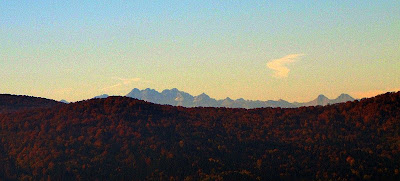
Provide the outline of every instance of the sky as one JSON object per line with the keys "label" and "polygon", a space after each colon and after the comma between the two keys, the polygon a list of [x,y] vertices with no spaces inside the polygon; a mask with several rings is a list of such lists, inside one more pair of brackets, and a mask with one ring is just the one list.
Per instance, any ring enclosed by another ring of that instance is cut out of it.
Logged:
{"label": "sky", "polygon": [[268,100],[309,101],[321,94],[334,99],[342,93],[347,93],[356,98],[370,97],[387,91],[400,91],[400,0],[365,1],[345,0],[328,1],[242,0],[234,0],[222,1],[218,0],[130,1],[51,1],[15,0],[0,2],[0,93],[37,96],[58,100],[78,101],[103,94],[116,95],[125,95],[135,88],[151,88],[160,91],[167,89],[176,88],[194,95],[205,93],[214,98],[221,99],[228,97],[233,99],[242,98],[252,100]]}

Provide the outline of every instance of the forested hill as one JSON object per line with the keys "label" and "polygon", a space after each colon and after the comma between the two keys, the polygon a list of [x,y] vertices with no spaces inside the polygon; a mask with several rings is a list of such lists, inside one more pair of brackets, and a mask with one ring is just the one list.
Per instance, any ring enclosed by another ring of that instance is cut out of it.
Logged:
{"label": "forested hill", "polygon": [[53,106],[62,104],[62,103],[52,100],[48,99],[29,96],[12,95],[8,94],[0,94],[0,113],[9,112],[11,112],[25,110],[37,108],[44,108],[53,107]]}
{"label": "forested hill", "polygon": [[36,180],[44,179],[61,180],[145,180],[298,180],[360,180],[364,179],[381,180],[400,180],[400,92],[384,94],[373,98],[333,105],[290,109],[273,108],[253,109],[205,108],[188,108],[158,105],[125,97],[110,97],[106,99],[95,99],[69,104],[63,104],[53,108],[39,109],[14,113],[0,114],[0,177],[7,179]]}

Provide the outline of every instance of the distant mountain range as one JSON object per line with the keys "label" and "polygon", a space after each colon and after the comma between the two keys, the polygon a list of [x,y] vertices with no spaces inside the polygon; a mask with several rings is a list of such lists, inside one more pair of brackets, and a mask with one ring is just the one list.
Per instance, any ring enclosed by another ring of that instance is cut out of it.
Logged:
{"label": "distant mountain range", "polygon": [[[197,96],[194,96],[188,93],[179,90],[175,88],[171,89],[167,89],[160,92],[149,88],[142,90],[135,88],[125,96],[158,104],[163,104],[176,106],[191,107],[216,107],[239,108],[245,108],[249,109],[253,108],[272,107],[293,108],[305,106],[315,106],[320,105],[322,106],[350,101],[354,101],[354,98],[347,94],[342,94],[335,99],[330,99],[323,95],[320,95],[315,99],[309,102],[300,103],[296,102],[292,103],[281,99],[277,101],[271,100],[266,101],[252,100],[246,100],[242,98],[234,100],[228,97],[224,99],[217,100],[208,96],[207,94],[203,93]],[[93,98],[106,98],[110,95],[104,94]]]}

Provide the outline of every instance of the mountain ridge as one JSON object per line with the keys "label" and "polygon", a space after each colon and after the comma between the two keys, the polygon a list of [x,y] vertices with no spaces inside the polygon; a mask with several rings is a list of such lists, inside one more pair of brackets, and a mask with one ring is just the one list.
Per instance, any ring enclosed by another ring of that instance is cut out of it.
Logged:
{"label": "mountain ridge", "polygon": [[[246,109],[270,107],[295,108],[305,106],[324,106],[329,104],[333,104],[357,100],[347,94],[342,93],[341,95],[334,99],[330,99],[322,94],[312,101],[300,103],[298,102],[289,102],[283,99],[262,101],[260,100],[246,100],[241,98],[234,100],[228,97],[224,99],[218,99],[212,98],[208,95],[204,93],[194,96],[186,92],[178,90],[177,88],[168,89],[158,92],[157,90],[148,88],[141,90],[134,88],[133,90],[124,96],[159,104],[163,104],[176,106],[191,107],[215,107],[238,108],[248,108]],[[109,96],[106,94],[102,95],[94,97],[96,98],[106,98]]]}
{"label": "mountain ridge", "polygon": [[14,112],[23,110],[27,110],[41,108],[47,108],[52,107],[58,105],[64,104],[64,103],[49,99],[45,98],[37,97],[22,95],[2,94],[0,94],[0,113],[10,112]]}
{"label": "mountain ridge", "polygon": [[[373,180],[400,180],[398,172],[400,155],[399,146],[400,92],[384,94],[371,98],[327,106],[306,107],[295,109],[266,108],[262,109],[199,108],[189,108],[155,104],[145,101],[122,96],[111,96],[105,99],[92,99],[66,104],[59,103],[53,106],[10,113],[0,114],[0,161],[0,178],[7,180],[90,180],[90,178],[109,180],[169,180],[173,178],[177,180],[326,180],[362,180],[366,178]],[[31,99],[27,97],[10,96],[3,105],[13,107],[19,102],[30,105]]]}

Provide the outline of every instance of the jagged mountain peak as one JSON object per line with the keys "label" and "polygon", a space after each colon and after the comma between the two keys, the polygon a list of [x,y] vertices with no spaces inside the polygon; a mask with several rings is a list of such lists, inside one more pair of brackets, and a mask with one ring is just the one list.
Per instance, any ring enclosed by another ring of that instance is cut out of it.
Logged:
{"label": "jagged mountain peak", "polygon": [[[329,104],[333,104],[343,102],[351,101],[356,100],[347,94],[342,94],[337,98],[332,100],[321,94],[315,99],[313,101],[302,103],[294,102],[292,103],[285,100],[280,99],[277,101],[267,100],[269,101],[257,101],[247,100],[240,98],[234,100],[229,97],[224,98],[226,99],[217,100],[211,97],[204,93],[196,96],[192,96],[191,94],[181,91],[176,88],[168,89],[163,90],[161,93],[154,89],[148,88],[141,90],[135,88],[125,96],[160,104],[166,104],[175,106],[194,107],[224,107],[247,108],[276,107],[291,108],[305,106],[315,106],[320,105],[324,106]],[[103,95],[95,97],[97,98],[105,98],[109,96],[105,94]]]}
{"label": "jagged mountain peak", "polygon": [[133,89],[131,89],[133,90],[126,95],[133,95],[141,92],[139,89],[135,88]]}
{"label": "jagged mountain peak", "polygon": [[330,101],[332,102],[330,103],[337,103],[350,101],[354,101],[355,99],[349,95],[348,94],[344,94],[344,93],[342,94],[335,99]]}
{"label": "jagged mountain peak", "polygon": [[354,99],[354,98],[347,94],[343,93],[341,95],[337,97],[337,99],[342,98],[347,98]]}
{"label": "jagged mountain peak", "polygon": [[203,93],[197,96],[195,97],[202,98],[210,98],[207,94]]}
{"label": "jagged mountain peak", "polygon": [[148,92],[159,93],[157,90],[149,88],[145,88],[147,89],[143,90],[144,92]]}
{"label": "jagged mountain peak", "polygon": [[165,94],[163,93],[173,93],[180,92],[177,88],[173,88],[171,89],[166,89],[161,92],[161,93]]}
{"label": "jagged mountain peak", "polygon": [[316,98],[320,100],[324,99],[328,99],[325,95],[321,94]]}
{"label": "jagged mountain peak", "polygon": [[202,104],[206,104],[207,101],[211,101],[209,100],[211,99],[207,94],[203,93],[199,95],[194,97],[194,105],[197,106],[201,105]]}
{"label": "jagged mountain peak", "polygon": [[232,101],[234,101],[229,97],[227,97],[223,100]]}

